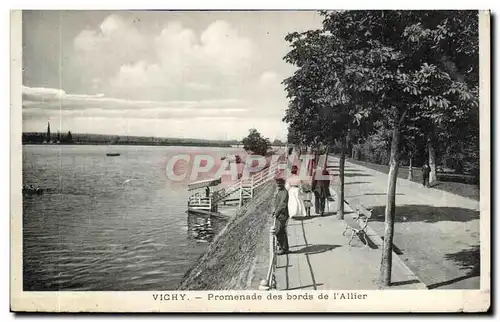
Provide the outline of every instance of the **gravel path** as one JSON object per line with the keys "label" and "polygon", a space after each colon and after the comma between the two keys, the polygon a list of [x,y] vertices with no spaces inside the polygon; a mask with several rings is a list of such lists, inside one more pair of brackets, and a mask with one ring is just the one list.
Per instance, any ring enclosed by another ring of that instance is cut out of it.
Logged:
{"label": "gravel path", "polygon": [[[409,267],[429,289],[441,288],[462,289],[479,289],[479,262],[479,202],[474,200],[431,188],[425,188],[417,183],[398,178],[396,202],[397,206],[394,243],[396,251]],[[346,162],[345,186],[346,190],[345,199],[352,204],[361,204],[367,208],[374,208],[371,226],[376,233],[383,237],[385,203],[388,175],[365,167]],[[329,157],[329,166],[331,173],[338,173],[338,157]],[[333,180],[332,184],[338,188],[338,180]]]}

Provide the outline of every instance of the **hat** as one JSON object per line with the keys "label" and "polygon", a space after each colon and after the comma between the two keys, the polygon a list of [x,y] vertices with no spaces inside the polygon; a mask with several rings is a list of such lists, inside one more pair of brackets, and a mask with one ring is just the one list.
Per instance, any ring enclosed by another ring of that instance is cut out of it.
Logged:
{"label": "hat", "polygon": [[285,182],[285,180],[281,177],[277,177],[275,180],[276,183],[279,184],[284,184]]}

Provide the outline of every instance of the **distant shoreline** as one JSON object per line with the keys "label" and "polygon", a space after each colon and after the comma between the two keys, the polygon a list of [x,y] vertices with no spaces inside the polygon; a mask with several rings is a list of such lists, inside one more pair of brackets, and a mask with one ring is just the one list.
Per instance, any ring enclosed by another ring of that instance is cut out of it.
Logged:
{"label": "distant shoreline", "polygon": [[23,142],[22,145],[32,145],[55,146],[98,146],[96,145],[103,146],[174,146],[183,147],[187,146],[194,147],[214,147],[229,148],[233,148],[233,146],[229,144],[214,144],[206,143],[208,144],[198,143],[180,143],[174,142],[170,144],[169,143],[149,144],[145,142],[137,143],[129,142],[131,143],[117,143],[111,144],[100,142],[90,142],[68,143],[53,143],[27,142]]}
{"label": "distant shoreline", "polygon": [[22,132],[22,145],[96,145],[119,146],[168,146],[191,147],[209,147],[232,148],[243,148],[242,142],[237,140],[226,140],[187,138],[144,136],[114,135],[83,133],[72,133],[69,131],[66,133],[52,133],[48,130],[46,133],[42,132]]}

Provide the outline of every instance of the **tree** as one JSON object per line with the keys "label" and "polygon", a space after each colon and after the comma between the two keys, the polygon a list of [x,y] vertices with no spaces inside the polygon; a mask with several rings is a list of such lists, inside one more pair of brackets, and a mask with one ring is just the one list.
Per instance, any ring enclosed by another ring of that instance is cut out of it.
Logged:
{"label": "tree", "polygon": [[[293,75],[284,81],[290,103],[283,120],[289,124],[307,145],[315,146],[315,155],[320,144],[328,146],[337,141],[341,141],[340,180],[340,199],[344,194],[344,174],[345,154],[347,143],[347,138],[354,114],[354,105],[350,103],[348,94],[343,92],[342,80],[338,76],[344,73],[344,65],[343,52],[334,50],[337,44],[336,39],[327,34],[325,30],[315,30],[302,33],[290,33],[285,39],[291,43],[292,50],[283,58],[289,63],[300,68]],[[343,219],[344,203],[339,203],[338,218]]]}
{"label": "tree", "polygon": [[[453,127],[449,124],[459,122],[478,109],[474,108],[478,97],[478,18],[477,11],[442,11],[440,12],[425,12],[419,21],[407,27],[403,34],[415,52],[428,55],[427,60],[429,68],[440,70],[444,72],[444,79],[433,79],[428,85],[438,85],[430,91],[439,92],[448,98],[438,103],[428,97],[428,107],[424,109],[426,121],[426,130],[428,162],[431,168],[430,179],[431,183],[436,181],[436,165],[439,152],[439,140],[447,139],[449,144],[455,143],[457,139],[461,139],[460,135],[452,139],[448,134]],[[430,106],[433,111],[428,114]],[[436,103],[438,108],[431,107]],[[444,131],[442,125],[446,124]]]}
{"label": "tree", "polygon": [[402,131],[402,145],[401,147],[403,156],[406,157],[408,164],[408,180],[413,180],[413,168],[414,162],[418,154],[422,152],[422,147],[426,147],[425,140],[425,133],[423,133],[415,120],[408,116],[408,122],[405,126]]}
{"label": "tree", "polygon": [[272,145],[277,146],[281,146],[279,147],[283,146],[284,143],[280,140],[279,139],[275,139],[272,144]]}
{"label": "tree", "polygon": [[299,139],[298,136],[298,135],[293,127],[289,126],[288,125],[287,142],[287,143],[292,144],[298,144]]}
{"label": "tree", "polygon": [[374,124],[379,120],[378,129],[390,134],[389,176],[386,200],[384,242],[381,261],[381,285],[390,285],[394,228],[396,186],[401,150],[410,119],[419,125],[419,130],[429,137],[437,136],[443,122],[455,120],[477,106],[477,11],[338,11],[329,13],[323,12],[323,29],[287,35],[287,40],[291,42],[292,49],[284,58],[299,68],[285,83],[291,103],[284,118],[305,142],[336,140],[341,140],[341,199],[343,188],[343,163],[347,138],[353,125]]}
{"label": "tree", "polygon": [[66,139],[67,137],[67,141],[68,143],[72,143],[73,141],[72,135],[71,131],[68,131],[67,135]]}
{"label": "tree", "polygon": [[[385,214],[385,228],[381,267],[381,283],[385,286],[390,285],[392,254],[392,243],[394,231],[395,199],[397,175],[400,159],[401,134],[404,129],[407,115],[412,114],[432,124],[429,130],[432,136],[432,126],[445,120],[445,114],[451,111],[460,114],[463,109],[469,109],[475,106],[474,99],[476,89],[469,86],[474,83],[476,66],[477,40],[477,12],[407,11],[373,11],[367,12],[354,11],[330,13],[326,18],[329,31],[341,39],[354,56],[363,52],[364,61],[357,59],[352,73],[347,70],[347,75],[355,74],[359,79],[370,75],[371,80],[353,88],[361,93],[365,90],[378,96],[365,95],[364,98],[371,101],[370,108],[382,114],[392,132],[390,159],[390,167]],[[470,68],[471,73],[464,77],[452,67]],[[454,42],[458,42],[464,48],[459,48]]]}
{"label": "tree", "polygon": [[244,146],[244,151],[251,151],[252,153],[265,156],[270,148],[271,144],[268,138],[264,138],[256,129],[250,129],[247,137],[243,138],[242,142]]}

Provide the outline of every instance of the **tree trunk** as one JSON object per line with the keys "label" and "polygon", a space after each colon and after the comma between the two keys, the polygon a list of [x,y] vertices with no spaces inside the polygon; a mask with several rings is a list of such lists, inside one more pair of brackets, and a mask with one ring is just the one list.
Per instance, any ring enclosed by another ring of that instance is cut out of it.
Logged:
{"label": "tree trunk", "polygon": [[339,168],[339,175],[340,183],[338,201],[337,199],[338,206],[337,213],[337,217],[340,221],[344,219],[344,180],[345,158],[346,137],[345,135],[342,137],[341,148],[341,154]]}
{"label": "tree trunk", "polygon": [[428,143],[429,164],[430,169],[429,180],[429,186],[437,181],[436,166],[436,151],[434,147],[434,141],[432,137],[430,137]]}
{"label": "tree trunk", "polygon": [[391,141],[390,164],[390,169],[388,177],[388,187],[386,199],[385,218],[385,225],[384,238],[382,250],[380,282],[381,286],[390,286],[392,269],[392,251],[394,231],[395,204],[396,188],[397,178],[399,163],[399,153],[400,131],[399,124],[396,124],[393,130],[392,143]]}
{"label": "tree trunk", "polygon": [[328,165],[328,161],[329,149],[329,145],[326,146],[325,157],[324,167],[325,169]]}
{"label": "tree trunk", "polygon": [[412,166],[413,156],[411,153],[409,156],[409,160],[408,177],[407,179],[409,180],[413,180],[413,168]]}

